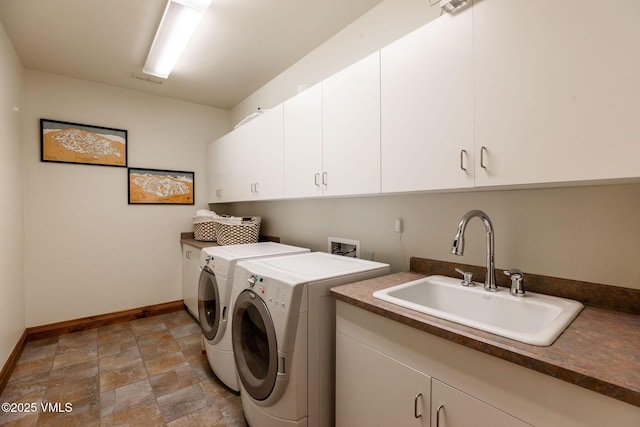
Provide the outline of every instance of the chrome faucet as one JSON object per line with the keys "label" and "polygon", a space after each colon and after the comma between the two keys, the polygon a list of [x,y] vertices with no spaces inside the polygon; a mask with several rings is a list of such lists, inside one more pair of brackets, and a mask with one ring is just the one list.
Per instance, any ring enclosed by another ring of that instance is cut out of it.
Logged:
{"label": "chrome faucet", "polygon": [[486,265],[487,271],[484,286],[485,290],[494,292],[499,290],[496,284],[494,256],[494,235],[493,226],[487,214],[479,210],[471,210],[464,215],[459,223],[457,233],[454,238],[452,246],[451,253],[459,256],[463,255],[464,249],[464,235],[468,221],[476,216],[481,219],[485,226],[487,238],[487,244]]}

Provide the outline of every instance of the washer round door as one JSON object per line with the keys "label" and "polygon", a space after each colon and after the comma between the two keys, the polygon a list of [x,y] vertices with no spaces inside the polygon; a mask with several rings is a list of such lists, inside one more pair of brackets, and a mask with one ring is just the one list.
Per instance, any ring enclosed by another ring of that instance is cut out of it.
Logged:
{"label": "washer round door", "polygon": [[208,267],[202,269],[199,280],[198,295],[198,312],[201,328],[206,339],[211,341],[215,338],[220,322],[220,306],[218,286],[215,275]]}
{"label": "washer round door", "polygon": [[232,338],[233,352],[239,378],[247,392],[253,399],[261,401],[267,399],[273,391],[276,381],[278,366],[276,335],[272,319],[268,309],[264,301],[252,291],[247,289],[241,292],[235,302],[232,321]]}

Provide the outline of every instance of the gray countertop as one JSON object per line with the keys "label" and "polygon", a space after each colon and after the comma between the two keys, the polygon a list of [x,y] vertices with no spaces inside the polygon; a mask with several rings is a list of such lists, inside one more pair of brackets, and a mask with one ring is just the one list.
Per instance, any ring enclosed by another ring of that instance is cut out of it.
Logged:
{"label": "gray countertop", "polygon": [[446,274],[430,268],[427,274],[423,272],[398,273],[334,288],[330,291],[337,299],[426,332],[474,349],[631,404],[640,407],[640,315],[587,305],[579,315],[551,346],[543,347],[526,344],[424,314],[376,299],[372,295],[375,291],[411,281],[432,274]]}

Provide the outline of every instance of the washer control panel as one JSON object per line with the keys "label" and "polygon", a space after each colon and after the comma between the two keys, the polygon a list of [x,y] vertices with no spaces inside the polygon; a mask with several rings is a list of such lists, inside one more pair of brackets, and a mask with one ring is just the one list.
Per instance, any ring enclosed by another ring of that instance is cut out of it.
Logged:
{"label": "washer control panel", "polygon": [[288,312],[292,296],[292,288],[271,278],[261,276],[257,274],[248,273],[247,280],[248,288],[251,289],[264,300],[267,305],[276,308],[280,311]]}

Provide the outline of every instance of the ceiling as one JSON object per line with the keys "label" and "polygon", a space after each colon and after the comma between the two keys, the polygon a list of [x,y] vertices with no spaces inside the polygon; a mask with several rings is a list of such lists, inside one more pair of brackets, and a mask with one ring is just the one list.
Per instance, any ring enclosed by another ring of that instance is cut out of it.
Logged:
{"label": "ceiling", "polygon": [[174,98],[219,108],[230,109],[377,4],[383,0],[214,0],[169,78],[160,85],[134,78],[132,74],[140,74],[167,0],[0,0],[0,19],[17,54],[25,68],[43,71]]}

